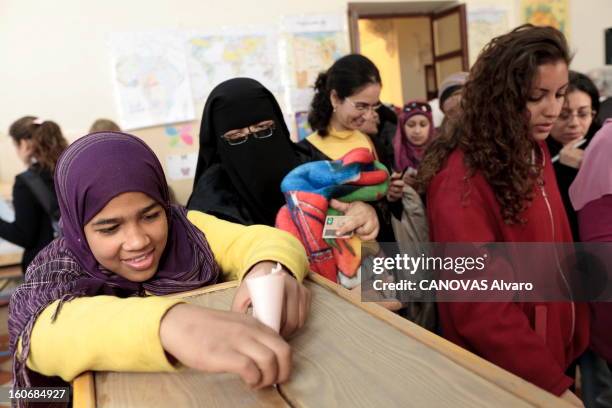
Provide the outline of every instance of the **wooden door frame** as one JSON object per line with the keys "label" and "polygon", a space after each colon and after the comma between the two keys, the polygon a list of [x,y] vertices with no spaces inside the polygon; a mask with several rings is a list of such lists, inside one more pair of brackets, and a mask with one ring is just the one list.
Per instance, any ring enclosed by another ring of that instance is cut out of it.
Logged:
{"label": "wooden door frame", "polygon": [[[428,17],[430,24],[430,30],[433,65],[435,67],[436,61],[442,60],[459,56],[462,56],[462,67],[464,71],[468,71],[469,67],[467,32],[467,24],[466,3],[460,3],[438,12],[433,12],[425,13],[421,12],[417,13],[394,13],[382,11],[377,13],[360,13],[359,9],[362,3],[348,3],[348,12],[347,10],[350,44],[350,49],[352,53],[360,53],[358,19],[377,19],[400,18]],[[433,22],[434,17],[439,18],[455,13],[459,7],[460,19],[461,43],[462,51],[455,51],[441,55],[436,58],[435,51]],[[434,79],[436,84],[438,83],[437,70],[434,67]]]}
{"label": "wooden door frame", "polygon": [[378,19],[401,18],[429,17],[431,22],[432,13],[391,13],[387,12],[375,13],[361,13],[356,9],[359,7],[359,3],[348,3],[348,15],[350,43],[350,47],[351,53],[360,53],[358,22],[359,19]]}
{"label": "wooden door frame", "polygon": [[[443,11],[431,14],[430,24],[431,30],[431,40],[433,51],[433,65],[435,66],[437,62],[460,56],[462,57],[462,67],[463,71],[469,71],[469,55],[467,35],[467,16],[465,3],[461,3]],[[459,12],[460,31],[461,35],[460,42],[462,50],[449,52],[436,57],[434,38],[433,22],[434,18],[439,19],[457,12],[457,8]],[[435,72],[437,82],[437,71],[436,74]]]}

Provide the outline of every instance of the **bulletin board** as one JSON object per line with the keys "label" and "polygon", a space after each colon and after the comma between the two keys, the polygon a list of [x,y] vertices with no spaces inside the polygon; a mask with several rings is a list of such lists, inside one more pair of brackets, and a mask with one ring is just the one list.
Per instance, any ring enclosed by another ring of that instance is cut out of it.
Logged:
{"label": "bulletin board", "polygon": [[193,189],[193,181],[197,159],[198,149],[199,121],[194,121],[135,130],[129,132],[144,140],[153,150],[161,162],[169,185],[178,203],[185,205]]}

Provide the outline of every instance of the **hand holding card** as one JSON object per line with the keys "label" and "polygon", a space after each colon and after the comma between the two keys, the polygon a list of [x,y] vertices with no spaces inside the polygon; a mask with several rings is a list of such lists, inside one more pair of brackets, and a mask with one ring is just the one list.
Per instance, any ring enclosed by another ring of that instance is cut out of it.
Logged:
{"label": "hand holding card", "polygon": [[346,239],[354,236],[352,231],[346,234],[341,235],[337,235],[339,228],[343,226],[343,225],[352,218],[350,216],[328,215],[325,220],[325,223],[323,231],[323,238],[328,239]]}

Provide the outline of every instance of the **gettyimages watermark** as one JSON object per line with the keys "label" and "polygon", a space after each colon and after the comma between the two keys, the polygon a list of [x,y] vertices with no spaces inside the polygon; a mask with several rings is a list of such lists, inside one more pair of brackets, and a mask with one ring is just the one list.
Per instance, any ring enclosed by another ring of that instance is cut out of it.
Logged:
{"label": "gettyimages watermark", "polygon": [[612,243],[419,243],[401,249],[397,243],[381,243],[374,249],[370,245],[362,247],[361,285],[363,301],[382,301],[397,300],[401,302],[427,301],[448,302],[487,302],[510,301],[535,302],[573,301],[584,302],[612,302]]}

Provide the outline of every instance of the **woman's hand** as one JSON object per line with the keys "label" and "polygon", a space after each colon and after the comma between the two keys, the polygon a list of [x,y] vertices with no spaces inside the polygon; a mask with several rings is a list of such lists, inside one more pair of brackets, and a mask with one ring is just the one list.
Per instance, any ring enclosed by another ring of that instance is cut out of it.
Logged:
{"label": "woman's hand", "polygon": [[402,198],[403,192],[403,188],[406,182],[402,178],[402,174],[398,172],[393,172],[390,178],[389,188],[386,197],[389,202],[393,202],[397,201]]}
{"label": "woman's hand", "polygon": [[416,184],[416,180],[417,172],[414,168],[410,168],[405,171],[403,176],[402,178],[405,184],[411,186],[412,188]]}
{"label": "woman's hand", "polygon": [[358,201],[349,203],[345,203],[335,199],[330,200],[330,206],[334,209],[341,212],[346,216],[350,217],[337,231],[338,236],[346,235],[353,231],[362,241],[367,241],[374,240],[378,235],[380,227],[378,217],[374,208],[370,205],[366,203]]}
{"label": "woman's hand", "polygon": [[579,169],[584,156],[584,150],[575,147],[578,143],[582,142],[582,139],[574,142],[569,143],[563,147],[559,153],[559,162],[567,166],[577,169]]}
{"label": "woman's hand", "polygon": [[[281,319],[281,329],[280,333],[283,337],[288,338],[303,326],[309,313],[311,301],[311,294],[310,290],[296,280],[292,274],[283,267],[280,273],[284,274],[284,290],[283,311]],[[270,261],[262,261],[253,266],[242,281],[235,295],[232,306],[232,311],[246,313],[251,303],[250,294],[245,281],[260,276],[270,273],[271,270],[276,267],[276,262]]]}
{"label": "woman's hand", "polygon": [[160,337],[162,346],[166,352],[186,366],[206,372],[216,373],[227,372],[238,374],[246,384],[257,389],[287,381],[291,372],[291,347],[275,332],[248,315],[214,310],[188,304],[178,304],[170,309],[162,319],[160,327]]}

